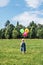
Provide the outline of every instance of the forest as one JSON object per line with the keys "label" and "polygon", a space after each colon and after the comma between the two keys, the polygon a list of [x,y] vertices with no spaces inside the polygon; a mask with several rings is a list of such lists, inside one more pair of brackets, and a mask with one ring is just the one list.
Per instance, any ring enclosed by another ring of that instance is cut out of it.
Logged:
{"label": "forest", "polygon": [[[21,24],[20,25],[18,20],[16,26],[12,24],[11,24],[9,20],[7,20],[5,24],[5,27],[1,29],[0,30],[0,39],[14,39],[23,38],[36,39],[34,38],[39,39],[43,39],[43,24],[36,24],[34,21],[30,22],[30,23],[27,27]],[[28,36],[24,37],[20,32],[20,29],[25,29],[28,28],[29,30]]]}

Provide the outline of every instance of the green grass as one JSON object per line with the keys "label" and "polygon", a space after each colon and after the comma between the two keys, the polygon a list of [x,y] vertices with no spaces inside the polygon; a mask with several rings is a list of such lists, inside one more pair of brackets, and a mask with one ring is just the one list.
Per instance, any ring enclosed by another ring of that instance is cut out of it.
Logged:
{"label": "green grass", "polygon": [[22,54],[20,51],[20,47],[21,39],[15,39],[11,40],[13,39],[7,40],[9,39],[6,40],[2,39],[4,40],[0,39],[0,65],[43,65],[43,38],[42,40],[40,39],[25,39],[27,51],[26,54]]}

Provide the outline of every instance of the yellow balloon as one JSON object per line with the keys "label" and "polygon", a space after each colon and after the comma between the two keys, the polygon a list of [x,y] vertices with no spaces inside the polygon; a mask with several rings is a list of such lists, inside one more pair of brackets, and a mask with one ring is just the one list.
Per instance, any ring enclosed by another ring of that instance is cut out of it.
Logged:
{"label": "yellow balloon", "polygon": [[26,28],[25,31],[27,33],[29,33],[29,29]]}

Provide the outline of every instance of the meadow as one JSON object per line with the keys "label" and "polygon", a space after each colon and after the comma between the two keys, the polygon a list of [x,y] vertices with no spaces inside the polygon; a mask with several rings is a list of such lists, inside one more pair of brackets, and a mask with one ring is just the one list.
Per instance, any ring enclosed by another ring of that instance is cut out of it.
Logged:
{"label": "meadow", "polygon": [[20,52],[20,47],[21,39],[9,39],[11,40],[7,39],[6,40],[4,39],[0,39],[0,65],[43,65],[43,39],[25,39],[26,45],[26,50],[27,50],[25,54],[24,54]]}

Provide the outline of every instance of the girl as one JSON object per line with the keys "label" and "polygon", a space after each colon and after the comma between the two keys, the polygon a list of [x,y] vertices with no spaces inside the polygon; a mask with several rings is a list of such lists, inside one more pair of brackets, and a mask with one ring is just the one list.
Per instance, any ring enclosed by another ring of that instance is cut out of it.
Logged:
{"label": "girl", "polygon": [[26,45],[24,41],[24,39],[22,39],[21,48],[21,52],[24,52],[25,54],[26,50]]}

